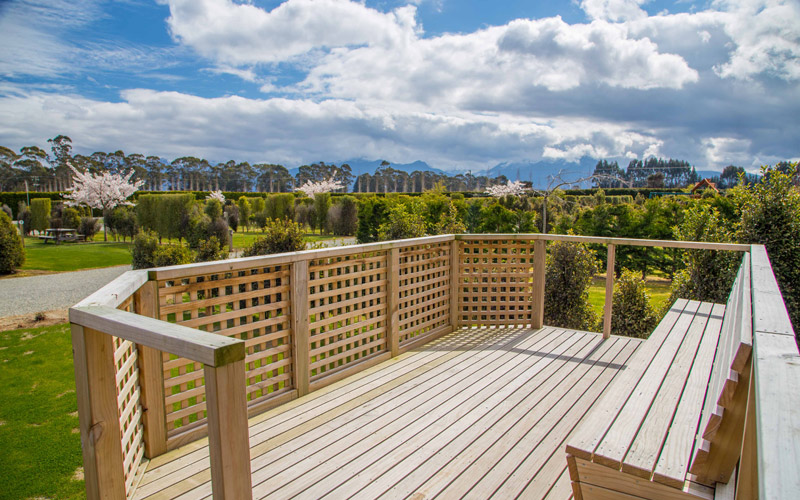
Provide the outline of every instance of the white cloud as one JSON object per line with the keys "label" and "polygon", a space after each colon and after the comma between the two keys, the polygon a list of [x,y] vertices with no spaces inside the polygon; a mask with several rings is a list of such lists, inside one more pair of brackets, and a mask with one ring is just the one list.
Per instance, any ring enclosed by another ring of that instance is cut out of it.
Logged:
{"label": "white cloud", "polygon": [[349,0],[288,0],[270,11],[248,4],[236,4],[229,0],[169,0],[171,15],[168,22],[173,38],[191,47],[204,56],[219,62],[234,65],[286,61],[315,50],[367,44],[371,45],[394,46],[414,36],[416,28],[415,6],[406,6],[386,14]]}
{"label": "white cloud", "polygon": [[626,21],[644,18],[648,15],[640,6],[648,0],[581,0],[580,5],[589,18],[597,20],[618,21]]}

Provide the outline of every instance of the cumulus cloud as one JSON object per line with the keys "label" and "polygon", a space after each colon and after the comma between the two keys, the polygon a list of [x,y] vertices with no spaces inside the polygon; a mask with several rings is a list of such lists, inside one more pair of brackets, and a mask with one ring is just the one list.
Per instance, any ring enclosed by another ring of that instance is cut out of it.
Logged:
{"label": "cumulus cloud", "polygon": [[626,21],[644,18],[648,15],[640,6],[646,2],[646,0],[581,0],[580,5],[589,18],[598,20],[619,21]]}
{"label": "cumulus cloud", "polygon": [[410,5],[386,14],[349,0],[289,0],[269,11],[250,4],[237,4],[229,0],[170,0],[171,15],[167,21],[173,37],[178,41],[191,47],[204,56],[226,64],[272,63],[289,60],[314,50],[367,44],[371,45],[394,46],[413,36],[416,30],[415,7]]}

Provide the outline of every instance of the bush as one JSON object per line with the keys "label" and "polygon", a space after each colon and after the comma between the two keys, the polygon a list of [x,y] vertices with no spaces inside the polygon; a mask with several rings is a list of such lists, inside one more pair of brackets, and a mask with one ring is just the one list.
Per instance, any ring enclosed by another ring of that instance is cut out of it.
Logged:
{"label": "bush", "polygon": [[[669,303],[673,303],[677,298],[682,298],[720,303],[726,303],[741,259],[739,253],[727,251],[699,250],[685,250],[683,260],[687,267],[674,275]],[[683,223],[673,231],[679,241],[733,242],[733,235],[715,208],[698,202],[685,210]]]}
{"label": "bush", "polygon": [[331,206],[328,216],[330,227],[334,235],[339,236],[353,236],[356,231],[358,223],[357,214],[357,203],[355,198],[351,196],[344,196],[335,204]]}
{"label": "bush", "polygon": [[205,203],[204,210],[205,214],[209,216],[212,219],[214,219],[222,217],[223,213],[222,203],[216,199],[208,199]]}
{"label": "bush", "polygon": [[249,223],[251,212],[251,208],[250,204],[248,200],[245,196],[241,196],[238,200],[237,204],[239,215],[239,223],[244,226],[247,231],[249,228]]}
{"label": "bush", "polygon": [[61,219],[62,226],[66,228],[75,229],[79,229],[81,221],[81,216],[78,210],[71,207],[67,207],[62,210]]}
{"label": "bush", "polygon": [[415,238],[425,236],[425,222],[423,218],[420,214],[420,210],[416,210],[401,203],[398,203],[389,209],[389,214],[388,221],[381,225],[379,229],[379,240],[383,241],[404,239],[409,238]]}
{"label": "bush", "polygon": [[51,200],[48,198],[35,198],[31,200],[31,229],[42,232],[49,228],[49,224],[51,212]]}
{"label": "bush", "polygon": [[320,229],[320,232],[327,230],[328,218],[328,212],[331,205],[331,197],[329,193],[317,193],[314,198],[314,207],[316,223],[316,227]]}
{"label": "bush", "polygon": [[[658,322],[658,315],[650,303],[644,280],[635,271],[624,269],[620,278],[616,281],[612,298],[611,332],[616,335],[640,338],[647,338]],[[601,318],[598,328],[602,330],[603,318]]]}
{"label": "bush", "polygon": [[358,226],[356,235],[358,243],[367,243],[374,242],[379,240],[379,232],[380,226],[388,219],[388,208],[386,199],[372,195],[366,198],[361,198],[358,211]]}
{"label": "bush", "polygon": [[132,255],[132,265],[133,269],[143,269],[155,267],[154,255],[158,246],[158,238],[155,232],[150,230],[142,230],[133,238],[133,245],[131,249]]}
{"label": "bush", "polygon": [[240,219],[238,206],[231,204],[225,207],[224,213],[224,217],[229,226],[233,231],[237,231],[238,229]]}
{"label": "bush", "polygon": [[[800,191],[791,185],[793,172],[786,174],[773,168],[762,168],[763,181],[755,186],[736,187],[733,196],[741,207],[742,216],[737,236],[739,240],[745,243],[759,243],[765,245],[777,281],[792,322],[796,336],[800,340]],[[793,169],[797,170],[797,164],[793,164]]]}
{"label": "bush", "polygon": [[219,239],[215,236],[212,236],[207,239],[202,241],[198,246],[195,259],[196,262],[206,262],[226,259],[228,256],[228,250],[227,245],[222,245]]}
{"label": "bush", "polygon": [[13,220],[13,214],[11,209],[8,205],[4,204],[1,205],[0,210],[1,210],[6,213],[9,217],[9,218]]}
{"label": "bush", "polygon": [[186,264],[194,262],[194,257],[193,252],[187,247],[179,244],[177,245],[162,245],[157,247],[153,255],[153,259],[155,267],[161,267]]}
{"label": "bush", "polygon": [[262,211],[254,214],[251,218],[254,226],[259,229],[264,230],[271,220],[267,215],[266,211]]}
{"label": "bush", "polygon": [[555,241],[550,243],[546,263],[546,272],[544,318],[546,324],[570,329],[591,330],[597,323],[597,316],[588,302],[589,289],[593,276],[598,272],[598,261],[594,253],[583,245],[576,243]]}
{"label": "bush", "polygon": [[78,233],[84,236],[87,241],[90,241],[96,235],[100,228],[99,222],[96,218],[90,217],[82,217],[78,229]]}
{"label": "bush", "polygon": [[303,240],[303,228],[298,224],[286,219],[281,220],[271,220],[265,227],[265,236],[257,238],[250,246],[245,249],[243,255],[246,257],[251,256],[300,251],[305,249],[305,243]]}
{"label": "bush", "polygon": [[104,218],[104,222],[109,230],[116,236],[122,236],[123,240],[127,237],[133,238],[138,231],[138,226],[136,213],[130,208],[125,206],[119,206],[107,212]]}
{"label": "bush", "polygon": [[12,222],[11,217],[6,214],[5,211],[0,211],[0,274],[7,274],[15,272],[17,268],[23,264],[25,259],[25,253],[22,244],[22,240]]}
{"label": "bush", "polygon": [[19,205],[17,215],[18,220],[23,221],[23,231],[25,235],[29,235],[32,230],[32,215],[29,208],[24,202],[20,202]]}

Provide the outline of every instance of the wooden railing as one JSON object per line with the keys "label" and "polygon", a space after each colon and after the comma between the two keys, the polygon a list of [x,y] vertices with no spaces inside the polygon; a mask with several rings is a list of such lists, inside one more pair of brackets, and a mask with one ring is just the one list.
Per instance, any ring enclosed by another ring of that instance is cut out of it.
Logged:
{"label": "wooden railing", "polygon": [[[608,246],[604,337],[610,336],[615,250],[621,245],[751,252],[750,245],[533,234],[513,235],[447,235],[128,272],[71,310],[87,489],[90,498],[121,498],[133,491],[142,457],[150,458],[209,434],[215,497],[224,497],[224,490],[241,499],[249,485],[249,457],[246,418],[323,387],[457,329],[478,326],[543,326],[546,241],[565,241]],[[754,338],[781,334],[779,348],[788,350],[791,328],[782,323],[779,332],[758,333],[759,311],[776,312],[775,298],[756,300],[756,289],[769,265],[763,250],[752,250]],[[800,416],[791,415],[787,429],[800,428]],[[97,429],[99,423],[114,430],[104,437]],[[792,365],[779,375],[787,378],[798,365]],[[779,390],[765,383],[764,394]],[[777,294],[774,287],[759,293]],[[224,438],[228,447],[216,446]],[[758,367],[754,382],[759,387]],[[764,356],[774,356],[771,347]],[[787,383],[800,384],[798,377]],[[774,345],[773,336],[764,343]]]}

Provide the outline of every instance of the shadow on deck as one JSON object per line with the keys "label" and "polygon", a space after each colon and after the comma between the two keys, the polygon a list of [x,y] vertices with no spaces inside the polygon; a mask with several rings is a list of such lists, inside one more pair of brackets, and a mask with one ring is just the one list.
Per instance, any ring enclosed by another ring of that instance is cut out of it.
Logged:
{"label": "shadow on deck", "polygon": [[[642,342],[637,339],[613,336],[605,342],[600,334],[546,327],[538,330],[518,329],[463,329],[248,420],[254,498],[456,498],[466,496],[478,498],[569,498],[572,494],[563,447],[572,432]],[[212,493],[208,441],[207,437],[150,460],[133,498],[210,498]]]}

